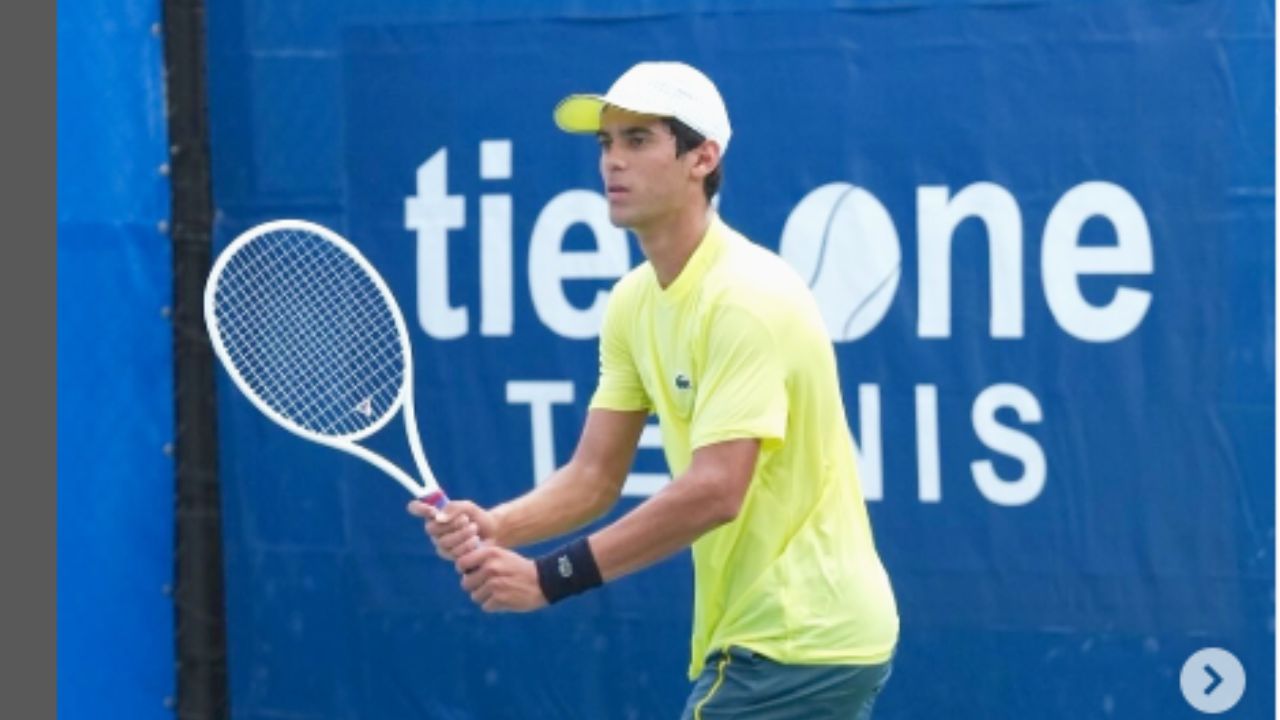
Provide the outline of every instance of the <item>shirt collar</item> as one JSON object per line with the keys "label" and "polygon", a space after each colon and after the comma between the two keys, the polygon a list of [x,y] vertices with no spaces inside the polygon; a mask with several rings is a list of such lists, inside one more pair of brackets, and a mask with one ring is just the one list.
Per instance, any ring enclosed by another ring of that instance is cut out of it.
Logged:
{"label": "shirt collar", "polygon": [[[725,228],[717,213],[712,212],[706,231],[674,281],[665,289],[658,288],[660,296],[669,301],[676,301],[686,296],[700,281],[717,256],[724,242]],[[652,276],[656,285],[657,281],[656,271]]]}

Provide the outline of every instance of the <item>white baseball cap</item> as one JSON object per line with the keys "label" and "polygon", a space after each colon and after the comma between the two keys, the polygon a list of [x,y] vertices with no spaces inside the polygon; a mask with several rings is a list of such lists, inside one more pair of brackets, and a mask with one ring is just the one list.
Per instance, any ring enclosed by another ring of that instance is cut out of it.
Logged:
{"label": "white baseball cap", "polygon": [[723,155],[727,150],[731,134],[731,127],[724,102],[712,81],[695,68],[681,62],[641,62],[632,67],[616,80],[605,95],[575,94],[564,98],[554,109],[554,120],[562,130],[572,133],[595,133],[599,131],[601,112],[606,104],[641,114],[675,118],[710,140],[716,141]]}

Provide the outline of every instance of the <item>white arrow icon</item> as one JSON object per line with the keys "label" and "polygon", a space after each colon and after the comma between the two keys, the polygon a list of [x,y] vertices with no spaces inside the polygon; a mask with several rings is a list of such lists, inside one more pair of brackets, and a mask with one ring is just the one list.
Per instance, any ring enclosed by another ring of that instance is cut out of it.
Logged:
{"label": "white arrow icon", "polygon": [[1193,654],[1184,664],[1180,678],[1181,689],[1187,702],[1198,711],[1208,714],[1220,714],[1233,708],[1243,696],[1246,678],[1244,668],[1234,655],[1222,648],[1205,648]]}

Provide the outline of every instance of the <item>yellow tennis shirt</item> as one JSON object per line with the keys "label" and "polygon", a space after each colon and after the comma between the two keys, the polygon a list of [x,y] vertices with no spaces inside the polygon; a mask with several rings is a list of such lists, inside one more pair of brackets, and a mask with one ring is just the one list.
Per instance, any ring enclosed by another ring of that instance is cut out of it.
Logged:
{"label": "yellow tennis shirt", "polygon": [[762,451],[737,519],[703,535],[693,545],[695,591],[690,679],[696,677],[708,652],[731,645],[749,648],[785,664],[873,664],[890,659],[898,637],[898,615],[890,583],[876,551],[855,464],[855,452],[842,401],[834,351],[817,306],[803,280],[776,254],[747,240],[713,216],[707,232],[676,280],[663,290],[648,262],[619,279],[609,300],[600,338],[600,377],[591,408],[657,413],[667,462],[677,483],[697,448],[732,439],[760,438]]}

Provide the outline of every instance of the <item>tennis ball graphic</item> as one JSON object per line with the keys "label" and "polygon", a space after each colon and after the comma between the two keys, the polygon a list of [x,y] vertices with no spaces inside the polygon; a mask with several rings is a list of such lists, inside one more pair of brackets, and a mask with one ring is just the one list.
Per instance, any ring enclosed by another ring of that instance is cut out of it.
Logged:
{"label": "tennis ball graphic", "polygon": [[861,188],[845,183],[835,182],[824,185],[808,193],[792,211],[785,224],[780,243],[780,253],[807,281],[818,303],[827,328],[834,341],[851,341],[863,337],[876,326],[888,310],[899,282],[901,265],[901,246],[890,215],[874,195]]}

